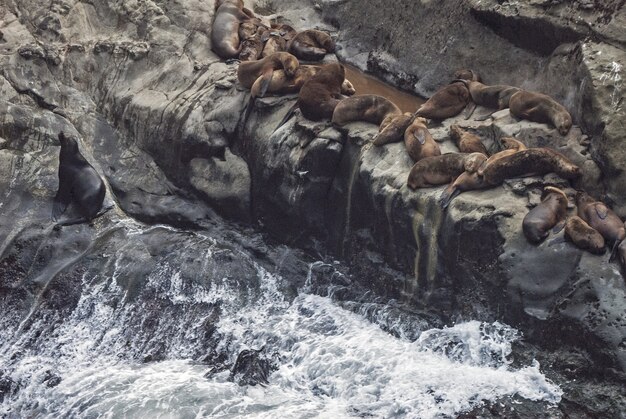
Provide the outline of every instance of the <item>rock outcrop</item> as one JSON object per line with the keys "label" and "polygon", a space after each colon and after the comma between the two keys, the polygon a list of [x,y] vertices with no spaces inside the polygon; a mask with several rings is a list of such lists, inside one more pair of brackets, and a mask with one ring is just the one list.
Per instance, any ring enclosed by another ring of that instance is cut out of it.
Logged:
{"label": "rock outcrop", "polygon": [[[552,243],[552,237],[539,246],[527,244],[520,227],[528,208],[538,202],[543,183],[565,188],[582,187],[614,204],[620,216],[626,216],[626,154],[624,125],[624,14],[619,1],[563,2],[424,1],[388,2],[320,2],[276,0],[258,5],[279,13],[299,28],[335,28],[341,57],[408,89],[428,96],[460,66],[476,69],[487,83],[506,83],[551,94],[571,111],[576,125],[565,138],[546,125],[516,121],[505,109],[486,121],[451,119],[430,130],[444,152],[456,151],[447,129],[452,122],[480,135],[490,150],[501,135],[514,135],[529,146],[553,146],[582,168],[584,177],[574,186],[553,175],[510,180],[498,188],[461,194],[445,212],[438,203],[442,187],[410,191],[405,182],[412,163],[401,142],[377,148],[369,143],[377,127],[357,122],[338,130],[327,123],[311,123],[298,114],[278,130],[274,130],[295,97],[260,98],[246,128],[236,128],[248,95],[236,82],[236,63],[223,63],[210,49],[210,26],[214,9],[212,1],[92,1],[56,0],[43,6],[39,0],[0,3],[0,287],[11,290],[1,302],[8,323],[15,327],[39,307],[47,309],[36,318],[67,315],[81,298],[80,279],[95,269],[127,273],[119,285],[128,290],[129,298],[149,299],[164,290],[134,281],[153,272],[149,264],[187,264],[212,248],[200,238],[187,240],[161,226],[139,236],[127,224],[135,220],[192,229],[214,228],[220,216],[257,225],[282,241],[323,252],[327,249],[351,264],[361,286],[387,301],[393,299],[434,313],[446,323],[465,318],[510,321],[544,352],[557,351],[564,360],[580,355],[594,366],[571,374],[579,382],[565,384],[566,400],[587,406],[592,415],[626,411],[626,399],[618,392],[626,370],[626,286],[617,264],[579,250],[567,243]],[[58,132],[62,130],[82,138],[81,151],[107,181],[107,201],[116,208],[90,226],[52,231],[48,220],[57,183]],[[163,328],[155,319],[142,319],[144,347],[136,353],[157,360],[169,351],[148,338]],[[253,262],[235,263],[232,250],[222,248],[227,268],[251,271]],[[195,252],[186,259],[168,258],[168,250],[187,245]],[[212,268],[189,264],[188,276],[203,287],[200,271]],[[108,264],[103,254],[120,251],[121,266]],[[579,386],[597,379],[602,384],[581,395]],[[554,374],[566,374],[571,365],[554,361]],[[601,394],[611,394],[612,402],[606,405],[593,402]],[[166,315],[184,307],[162,307]],[[205,304],[204,308],[219,316],[219,309]]]}

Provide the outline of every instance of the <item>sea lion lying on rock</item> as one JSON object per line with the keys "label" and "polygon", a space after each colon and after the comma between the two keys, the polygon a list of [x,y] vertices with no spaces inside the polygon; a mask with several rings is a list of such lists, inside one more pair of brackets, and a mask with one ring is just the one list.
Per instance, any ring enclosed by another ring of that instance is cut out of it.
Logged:
{"label": "sea lion lying on rock", "polygon": [[402,113],[398,106],[386,98],[378,95],[367,94],[365,95],[357,95],[341,100],[338,104],[333,113],[332,120],[333,124],[340,125],[355,121],[364,121],[379,125],[387,118],[391,116],[401,115]]}
{"label": "sea lion lying on rock", "polygon": [[547,95],[539,93],[521,90],[512,95],[509,102],[510,113],[518,118],[540,123],[551,123],[558,130],[561,135],[566,135],[569,131],[572,125],[572,118],[566,108]]}
{"label": "sea lion lying on rock", "polygon": [[403,137],[406,130],[411,124],[416,117],[411,113],[408,112],[403,114],[390,116],[386,117],[380,125],[378,134],[373,139],[373,145],[379,146],[393,142],[400,141]]}
{"label": "sea lion lying on rock", "polygon": [[463,81],[453,81],[452,83],[439,90],[420,107],[414,115],[430,119],[439,120],[447,119],[460,113],[466,106],[469,102],[470,95],[468,89]]}
{"label": "sea lion lying on rock", "polygon": [[265,57],[273,54],[279,52],[287,51],[289,42],[295,34],[297,32],[289,25],[282,24],[280,25],[273,25],[264,35],[263,40],[265,44],[261,57]]}
{"label": "sea lion lying on rock", "polygon": [[410,157],[416,162],[424,158],[441,155],[440,147],[429,132],[426,125],[426,120],[423,118],[417,117],[405,131],[404,136],[405,147]]}
{"label": "sea lion lying on rock", "polygon": [[476,81],[469,81],[465,83],[468,88],[472,102],[478,105],[490,108],[494,108],[500,110],[509,107],[509,103],[512,95],[520,91],[521,89],[512,86],[504,85],[498,85],[488,86]]}
{"label": "sea lion lying on rock", "polygon": [[527,213],[522,224],[524,234],[530,243],[537,244],[543,241],[548,235],[550,230],[554,228],[556,233],[563,227],[567,212],[568,199],[565,193],[561,190],[555,187],[547,186],[544,189],[540,203]]}
{"label": "sea lion lying on rock", "polygon": [[220,57],[224,59],[237,58],[241,50],[239,34],[239,27],[242,22],[251,18],[243,11],[244,7],[243,0],[222,0],[215,3],[217,7],[211,31],[211,40],[212,50]]}
{"label": "sea lion lying on rock", "polygon": [[544,175],[548,173],[553,172],[565,179],[576,179],[581,175],[581,171],[579,167],[574,164],[563,155],[549,148],[529,148],[497,159],[485,165],[481,170],[481,174],[486,182],[492,185],[500,185],[505,179],[537,175]]}
{"label": "sea lion lying on rock", "polygon": [[323,59],[327,53],[333,53],[335,50],[335,43],[329,34],[325,32],[317,30],[305,30],[300,32],[299,32],[294,36],[289,45],[289,51],[294,55],[300,59],[310,61],[319,61]]}
{"label": "sea lion lying on rock", "polygon": [[566,222],[564,234],[565,239],[571,242],[579,248],[594,254],[603,254],[605,251],[605,241],[602,235],[581,218],[577,216],[572,216]]}
{"label": "sea lion lying on rock", "polygon": [[410,189],[429,187],[449,183],[465,171],[472,172],[476,171],[480,165],[482,165],[486,159],[485,155],[481,153],[473,153],[469,154],[463,153],[448,153],[442,155],[424,158],[415,163],[410,172],[407,180],[407,184]]}
{"label": "sea lion lying on rock", "polygon": [[461,193],[472,190],[487,189],[496,186],[486,182],[481,172],[485,166],[498,160],[506,157],[526,148],[524,144],[512,137],[502,137],[500,141],[505,149],[499,152],[494,154],[484,161],[484,162],[477,170],[464,172],[457,177],[443,192],[440,201],[442,208],[447,208],[453,199]]}
{"label": "sea lion lying on rock", "polygon": [[260,93],[263,97],[272,79],[274,70],[282,69],[288,77],[293,77],[299,65],[297,58],[286,52],[278,52],[260,60],[241,62],[238,67],[237,76],[241,85],[246,88],[251,89],[254,83],[260,78]]}
{"label": "sea lion lying on rock", "polygon": [[268,29],[266,28],[258,22],[249,21],[241,24],[239,32],[241,41],[241,50],[239,54],[239,61],[254,61],[260,59],[264,47],[263,38]]}
{"label": "sea lion lying on rock", "polygon": [[[300,65],[296,71],[293,77],[288,77],[284,70],[274,70],[273,75],[269,83],[266,87],[266,93],[275,94],[283,94],[298,93],[301,89],[304,83],[320,71],[326,65]],[[245,110],[244,115],[240,123],[245,126],[254,107],[255,101],[257,97],[262,97],[261,90],[263,79],[260,78],[252,85],[250,97]],[[348,96],[355,94],[355,88],[349,80],[345,79],[341,87],[341,94]]]}
{"label": "sea lion lying on rock", "polygon": [[611,260],[614,257],[618,246],[626,237],[626,230],[623,222],[614,212],[603,203],[595,200],[585,192],[579,191],[576,195],[576,202],[578,209],[578,216],[601,234],[604,238],[606,242],[613,245],[611,255]]}
{"label": "sea lion lying on rock", "polygon": [[477,135],[468,132],[460,128],[460,125],[455,124],[450,127],[450,135],[452,139],[458,147],[460,152],[467,153],[479,152],[488,155],[488,152],[485,146]]}

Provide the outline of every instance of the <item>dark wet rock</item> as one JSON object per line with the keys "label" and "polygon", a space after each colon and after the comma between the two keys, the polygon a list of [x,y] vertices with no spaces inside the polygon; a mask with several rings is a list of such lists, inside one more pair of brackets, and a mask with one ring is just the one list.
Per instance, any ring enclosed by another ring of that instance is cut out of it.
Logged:
{"label": "dark wet rock", "polygon": [[262,350],[247,349],[240,352],[231,370],[229,379],[241,386],[248,385],[264,385],[269,384],[269,377],[271,373],[275,368],[270,360],[262,354]]}
{"label": "dark wet rock", "polygon": [[[292,23],[331,29],[338,38],[339,56],[405,88],[428,96],[462,66],[476,69],[487,83],[508,83],[551,94],[571,111],[576,125],[566,137],[546,125],[514,120],[505,109],[486,121],[457,118],[432,127],[431,132],[444,153],[457,151],[449,136],[449,124],[456,123],[480,136],[491,151],[500,135],[515,135],[530,146],[555,147],[583,169],[581,183],[572,185],[554,175],[508,180],[495,189],[460,194],[445,212],[438,205],[442,187],[411,191],[404,185],[412,163],[401,143],[376,148],[369,143],[378,128],[367,123],[354,123],[340,129],[296,116],[276,131],[277,123],[296,99],[292,96],[259,99],[247,126],[238,131],[238,122],[248,94],[236,82],[236,64],[221,63],[208,46],[213,2],[100,1],[82,2],[22,0],[2,9],[0,66],[0,317],[5,327],[27,331],[24,347],[34,351],[44,347],[54,328],[73,314],[88,317],[97,306],[102,314],[102,343],[119,357],[147,362],[184,357],[209,364],[214,373],[227,370],[234,354],[240,354],[232,379],[243,384],[267,383],[273,362],[265,354],[241,348],[216,327],[225,309],[261,303],[259,266],[290,280],[276,286],[288,300],[302,287],[332,296],[342,306],[378,322],[385,331],[414,340],[422,330],[465,319],[504,320],[515,325],[538,350],[526,349],[564,386],[565,394],[557,412],[551,408],[543,415],[617,417],[625,405],[620,389],[626,364],[625,286],[617,264],[583,252],[566,243],[530,245],[521,234],[521,220],[537,201],[544,183],[565,187],[570,194],[580,186],[613,204],[620,215],[626,215],[624,122],[623,18],[614,1],[434,2],[355,2],[320,1],[316,8],[309,1],[271,2]],[[53,230],[49,221],[52,199],[57,188],[58,132],[62,130],[79,136],[85,157],[107,181],[107,202],[115,208],[89,225]],[[224,232],[222,216],[257,225],[283,243],[300,244],[316,255],[330,253],[351,265],[351,273],[339,272],[329,263],[308,267],[292,249],[269,244],[259,235]],[[546,405],[511,399],[467,413],[482,417],[538,415]],[[239,290],[227,300],[213,298],[216,286]],[[17,385],[2,375],[0,393]]]}

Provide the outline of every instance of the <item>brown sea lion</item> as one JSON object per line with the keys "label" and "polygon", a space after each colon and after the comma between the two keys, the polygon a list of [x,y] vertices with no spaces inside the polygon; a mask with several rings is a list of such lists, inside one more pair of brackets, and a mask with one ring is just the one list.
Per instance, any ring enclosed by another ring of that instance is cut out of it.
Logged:
{"label": "brown sea lion", "polygon": [[434,186],[449,183],[465,171],[473,171],[484,162],[486,157],[480,153],[474,153],[470,154],[462,153],[448,153],[442,155],[424,158],[415,163],[410,172],[407,181],[408,188],[414,189]]}
{"label": "brown sea lion", "polygon": [[439,146],[430,133],[427,128],[425,119],[420,117],[416,117],[409,127],[405,130],[404,139],[406,149],[410,157],[416,162],[424,158],[441,155],[441,151]]}
{"label": "brown sea lion", "polygon": [[561,190],[555,187],[547,186],[544,189],[540,203],[527,213],[523,221],[522,227],[524,234],[530,243],[537,244],[543,241],[548,235],[550,230],[555,228],[555,232],[563,227],[567,212],[568,199],[565,193]]}
{"label": "brown sea lion", "polygon": [[450,126],[450,135],[453,140],[459,149],[460,152],[467,153],[479,152],[488,155],[487,149],[478,136],[463,130],[459,125],[455,124]]}
{"label": "brown sea lion", "polygon": [[411,113],[408,112],[400,115],[390,115],[383,120],[379,127],[379,132],[373,139],[373,144],[379,146],[393,142],[396,142],[402,140],[406,130],[411,124],[416,117]]}
{"label": "brown sea lion", "polygon": [[578,216],[586,222],[603,236],[606,242],[612,245],[611,259],[614,257],[617,247],[626,237],[626,230],[624,224],[619,217],[609,208],[604,203],[595,200],[585,192],[579,191],[576,195],[576,202],[578,209]]}
{"label": "brown sea lion", "polygon": [[521,89],[512,86],[504,85],[498,85],[488,86],[476,81],[469,81],[465,83],[469,90],[470,96],[473,102],[478,105],[490,108],[494,108],[500,110],[509,107],[509,102],[512,95],[520,91]]}
{"label": "brown sea lion", "polygon": [[[272,78],[267,89],[266,93],[281,94],[285,94],[298,93],[305,82],[322,69],[325,64],[320,65],[300,65],[292,77],[288,77],[283,70],[274,70]],[[345,79],[341,87],[341,94],[347,96],[351,96],[355,94],[355,88],[349,80]],[[258,78],[251,88],[251,97],[260,97],[260,85]]]}
{"label": "brown sea lion", "polygon": [[341,100],[335,109],[332,118],[333,124],[340,125],[355,121],[363,121],[372,123],[379,126],[389,116],[402,115],[400,108],[388,99],[379,95],[367,94],[365,95],[355,95],[345,99]]}
{"label": "brown sea lion", "polygon": [[466,191],[486,189],[496,186],[486,181],[482,174],[483,168],[487,165],[521,150],[525,150],[526,146],[522,143],[514,138],[510,137],[502,137],[500,140],[505,149],[485,159],[479,167],[472,171],[467,171],[459,175],[442,193],[440,200],[442,208],[447,208],[453,199],[461,193]]}
{"label": "brown sea lion", "polygon": [[454,75],[454,79],[473,81],[477,81],[480,82],[481,78],[478,73],[474,72],[473,70],[467,69],[460,69],[456,71]]}
{"label": "brown sea lion", "polygon": [[594,254],[603,254],[605,251],[605,241],[602,235],[581,218],[577,216],[572,216],[567,221],[565,226],[564,235],[565,239],[570,241],[579,248]]}
{"label": "brown sea lion", "polygon": [[329,34],[325,32],[317,30],[306,30],[297,33],[289,44],[289,51],[294,55],[300,59],[310,61],[318,61],[323,59],[327,53],[331,53],[335,51],[335,43]]}
{"label": "brown sea lion", "polygon": [[278,52],[262,59],[253,61],[241,62],[238,67],[237,76],[240,83],[243,87],[250,89],[257,80],[261,78],[261,88],[260,92],[263,97],[272,79],[274,70],[283,69],[288,77],[293,77],[299,65],[297,58],[286,52]]}
{"label": "brown sea lion", "polygon": [[[283,70],[275,70],[267,88],[265,93],[282,94],[298,93],[306,81],[319,72],[326,64],[322,65],[300,65],[296,71],[293,77],[288,77]],[[261,88],[263,79],[259,77],[252,86],[250,97],[243,116],[239,123],[245,125],[254,107],[255,99],[261,96]],[[355,88],[349,80],[345,79],[341,87],[341,95],[350,96],[355,94]]]}
{"label": "brown sea lion", "polygon": [[558,130],[561,135],[566,135],[569,131],[572,125],[572,118],[566,108],[549,96],[540,93],[525,91],[522,90],[513,94],[510,98],[509,105],[510,113],[518,118],[540,123],[551,123]]}
{"label": "brown sea lion", "polygon": [[342,86],[345,79],[345,70],[344,66],[338,63],[332,63],[326,65],[316,74],[304,83],[299,93],[298,104],[304,117],[310,120],[316,121],[332,118],[335,108],[340,101]]}
{"label": "brown sea lion", "polygon": [[304,83],[298,95],[298,99],[285,115],[278,125],[276,129],[280,128],[293,114],[298,107],[300,108],[303,116],[308,119],[314,121],[332,118],[333,113],[335,108],[343,97],[341,93],[342,87],[345,80],[345,69],[343,65],[339,63],[329,63],[322,67],[320,71]]}
{"label": "brown sea lion", "polygon": [[219,56],[225,59],[236,58],[241,50],[239,34],[239,29],[240,23],[251,18],[243,10],[243,0],[224,0],[215,4],[219,7],[217,7],[211,33],[211,49]]}
{"label": "brown sea lion", "polygon": [[[254,22],[245,22],[240,25],[241,50],[239,56],[239,61],[254,61],[260,59],[264,47],[263,40],[264,35],[268,29],[261,25],[258,25]],[[250,33],[251,28],[254,28],[254,32]]]}
{"label": "brown sea lion", "polygon": [[291,26],[283,24],[277,25],[273,24],[270,30],[265,33],[263,40],[265,44],[262,54],[262,58],[278,52],[288,51],[290,40],[295,36],[296,32]]}
{"label": "brown sea lion", "polygon": [[544,175],[548,173],[553,172],[566,179],[575,179],[579,177],[581,173],[580,168],[574,164],[560,153],[548,148],[529,148],[531,149],[522,150],[495,160],[486,164],[481,169],[482,175],[487,183],[494,185],[500,185],[505,179],[537,175]]}
{"label": "brown sea lion", "polygon": [[439,90],[420,107],[414,115],[436,120],[441,120],[452,117],[460,113],[469,102],[470,95],[468,89],[462,81],[455,81]]}

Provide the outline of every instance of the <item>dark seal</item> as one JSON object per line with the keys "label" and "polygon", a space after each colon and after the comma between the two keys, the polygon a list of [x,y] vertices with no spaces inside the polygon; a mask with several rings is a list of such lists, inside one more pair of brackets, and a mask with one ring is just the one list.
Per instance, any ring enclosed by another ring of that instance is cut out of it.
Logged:
{"label": "dark seal", "polygon": [[59,160],[59,188],[54,200],[52,218],[56,221],[60,215],[64,213],[71,202],[82,217],[78,219],[65,221],[59,224],[74,224],[91,220],[96,217],[102,205],[105,195],[106,189],[103,181],[96,171],[85,159],[79,151],[76,139],[62,132],[58,135],[61,145]]}

